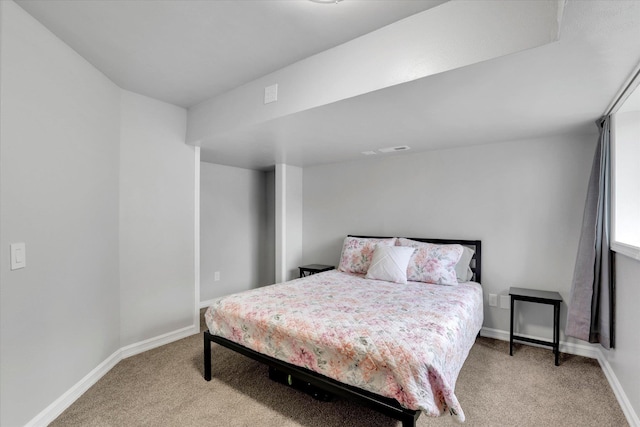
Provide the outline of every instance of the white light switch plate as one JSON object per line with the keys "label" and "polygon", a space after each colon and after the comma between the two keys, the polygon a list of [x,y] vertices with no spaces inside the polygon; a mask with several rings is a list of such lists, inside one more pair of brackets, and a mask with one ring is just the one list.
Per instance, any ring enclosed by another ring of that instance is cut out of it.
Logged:
{"label": "white light switch plate", "polygon": [[18,243],[10,244],[10,248],[11,264],[10,268],[13,270],[24,268],[26,265],[26,248],[25,243],[21,242],[23,243]]}

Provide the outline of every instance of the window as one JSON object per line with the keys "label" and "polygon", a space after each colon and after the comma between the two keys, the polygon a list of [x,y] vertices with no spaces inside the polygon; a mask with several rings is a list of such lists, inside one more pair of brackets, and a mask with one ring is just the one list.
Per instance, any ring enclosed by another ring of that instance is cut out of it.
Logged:
{"label": "window", "polygon": [[612,231],[612,250],[640,260],[640,85],[640,80],[636,77],[635,88],[612,116],[611,127],[612,169]]}

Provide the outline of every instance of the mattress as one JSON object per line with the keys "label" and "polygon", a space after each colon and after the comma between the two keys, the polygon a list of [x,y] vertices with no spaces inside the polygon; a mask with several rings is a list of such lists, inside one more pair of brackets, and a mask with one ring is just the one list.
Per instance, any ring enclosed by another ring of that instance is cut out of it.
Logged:
{"label": "mattress", "polygon": [[464,421],[464,413],[454,392],[457,377],[481,327],[483,319],[482,288],[478,283],[470,282],[450,286],[411,282],[401,284],[365,279],[361,276],[334,270],[295,280],[252,290],[216,299],[204,314],[210,332],[272,357],[316,372],[346,384],[397,400],[405,408],[422,411],[431,417],[449,413],[460,421]]}

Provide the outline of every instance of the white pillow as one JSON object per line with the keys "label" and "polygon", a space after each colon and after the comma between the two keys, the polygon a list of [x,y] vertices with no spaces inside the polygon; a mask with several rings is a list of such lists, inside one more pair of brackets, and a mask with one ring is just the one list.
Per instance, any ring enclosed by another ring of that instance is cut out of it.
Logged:
{"label": "white pillow", "polygon": [[470,267],[470,263],[473,257],[475,251],[467,246],[463,246],[463,252],[461,257],[455,267],[455,270],[458,282],[468,282],[473,277],[473,273]]}
{"label": "white pillow", "polygon": [[415,250],[414,248],[397,246],[377,246],[375,250],[368,270],[365,278],[370,279],[381,280],[403,284],[407,284],[407,267],[410,259]]}

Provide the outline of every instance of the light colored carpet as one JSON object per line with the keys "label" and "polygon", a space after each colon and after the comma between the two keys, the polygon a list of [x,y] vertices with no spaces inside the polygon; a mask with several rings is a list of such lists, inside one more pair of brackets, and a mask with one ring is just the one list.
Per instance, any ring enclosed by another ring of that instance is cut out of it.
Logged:
{"label": "light colored carpet", "polygon": [[[123,360],[53,422],[52,426],[244,426],[286,427],[301,426],[316,427],[395,427],[401,424],[376,412],[342,400],[319,402],[304,394],[269,380],[267,367],[215,344],[212,349],[212,382],[203,380],[202,335],[197,335]],[[554,366],[552,351],[518,344],[512,358],[508,353],[508,343],[481,337],[474,346],[458,378],[456,393],[466,414],[466,426],[627,426],[627,422],[597,361],[577,356],[562,354],[560,367]],[[450,417],[431,418],[422,414],[417,422],[420,427],[460,425]]]}

